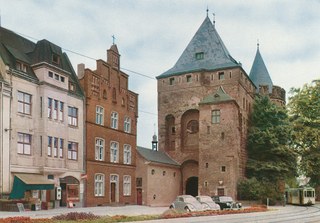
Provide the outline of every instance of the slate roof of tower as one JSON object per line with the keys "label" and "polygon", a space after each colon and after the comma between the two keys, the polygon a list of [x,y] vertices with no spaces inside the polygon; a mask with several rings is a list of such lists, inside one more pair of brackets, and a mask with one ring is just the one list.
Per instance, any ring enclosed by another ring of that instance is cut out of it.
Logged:
{"label": "slate roof of tower", "polygon": [[[214,26],[210,20],[208,16],[207,16],[198,30],[195,34],[190,42],[176,63],[172,68],[158,76],[157,79],[164,78],[171,76],[178,75],[184,73],[194,72],[202,70],[214,70],[234,67],[241,66],[230,54],[224,44]],[[203,59],[196,59],[196,53],[200,53],[203,52]]]}
{"label": "slate roof of tower", "polygon": [[180,166],[177,162],[171,159],[166,153],[159,151],[157,151],[138,146],[137,149],[138,153],[144,158],[149,161],[157,163],[167,164],[176,166]]}
{"label": "slate roof of tower", "polygon": [[222,86],[220,86],[218,90],[214,93],[207,96],[200,102],[199,101],[199,105],[202,104],[214,104],[222,102],[233,101],[234,99],[225,92]]}
{"label": "slate roof of tower", "polygon": [[258,47],[257,50],[255,57],[249,76],[252,81],[256,86],[257,87],[257,91],[259,90],[259,86],[269,86],[269,91],[271,94],[273,85],[271,78],[263,60]]}
{"label": "slate roof of tower", "polygon": [[[61,69],[69,73],[69,80],[75,84],[76,88],[75,94],[83,96],[83,92],[81,88],[76,74],[68,57],[66,53],[62,52],[62,48],[58,46],[45,39],[35,43],[29,40],[10,30],[0,27],[0,55],[5,64],[9,66],[12,69],[16,69],[16,62],[20,61],[31,67],[32,65],[45,62]],[[28,68],[26,72],[19,72],[20,77],[26,79],[30,81],[38,83],[39,80],[32,69]],[[52,59],[52,54],[54,53],[60,57],[60,64],[53,64]]]}

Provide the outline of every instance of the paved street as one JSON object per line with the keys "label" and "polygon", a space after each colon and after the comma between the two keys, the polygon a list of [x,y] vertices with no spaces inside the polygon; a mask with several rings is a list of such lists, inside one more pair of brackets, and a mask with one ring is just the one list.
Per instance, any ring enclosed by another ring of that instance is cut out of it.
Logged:
{"label": "paved street", "polygon": [[[288,205],[284,207],[282,206],[272,206],[268,212],[252,213],[224,215],[212,216],[196,217],[172,219],[153,220],[154,223],[166,223],[170,222],[175,223],[182,222],[186,223],[191,222],[205,223],[210,222],[239,223],[264,223],[277,222],[299,223],[320,222],[320,206],[319,204],[309,207]],[[100,207],[76,208],[62,208],[38,211],[14,212],[0,212],[0,218],[19,216],[29,216],[32,218],[50,218],[53,216],[70,212],[90,212],[96,215],[107,215],[111,216],[118,215],[125,215],[129,216],[140,215],[145,215],[162,214],[169,207],[155,207],[132,205],[125,205],[127,206],[113,207],[108,206]],[[140,222],[145,223],[146,221]]]}

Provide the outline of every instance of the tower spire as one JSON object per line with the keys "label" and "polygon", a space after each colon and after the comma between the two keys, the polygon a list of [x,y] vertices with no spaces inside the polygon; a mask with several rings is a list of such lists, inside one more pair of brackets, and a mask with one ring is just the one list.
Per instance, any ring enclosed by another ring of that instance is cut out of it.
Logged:
{"label": "tower spire", "polygon": [[213,14],[213,24],[215,27],[215,13],[211,13]]}
{"label": "tower spire", "polygon": [[206,10],[207,18],[208,16],[208,11],[209,13],[208,5]]}
{"label": "tower spire", "polygon": [[259,39],[257,39],[257,49],[259,49]]}

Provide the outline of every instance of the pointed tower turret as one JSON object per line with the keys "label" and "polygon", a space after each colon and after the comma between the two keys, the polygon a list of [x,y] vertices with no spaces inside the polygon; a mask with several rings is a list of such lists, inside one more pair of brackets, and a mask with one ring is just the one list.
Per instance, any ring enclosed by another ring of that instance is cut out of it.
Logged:
{"label": "pointed tower turret", "polygon": [[170,69],[157,77],[158,79],[176,75],[185,73],[189,72],[193,72],[203,70],[214,70],[226,68],[230,68],[234,67],[241,66],[236,60],[232,58],[215,28],[207,15],[202,24],[178,60],[174,66]]}
{"label": "pointed tower turret", "polygon": [[257,51],[255,57],[249,76],[250,78],[256,86],[257,88],[257,92],[259,92],[259,89],[262,87],[266,87],[267,85],[269,93],[272,93],[273,84],[268,71],[263,60],[259,50],[259,44],[257,44]]}

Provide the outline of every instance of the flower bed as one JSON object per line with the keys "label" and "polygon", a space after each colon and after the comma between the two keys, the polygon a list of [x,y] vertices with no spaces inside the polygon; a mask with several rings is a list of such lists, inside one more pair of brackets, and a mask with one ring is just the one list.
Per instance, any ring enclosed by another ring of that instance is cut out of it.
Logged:
{"label": "flower bed", "polygon": [[267,211],[267,207],[264,205],[256,205],[251,207],[237,210],[220,210],[212,211],[190,212],[178,212],[174,210],[170,210],[166,211],[161,215],[150,215],[130,216],[120,215],[100,217],[95,215],[91,213],[79,212],[71,212],[67,214],[63,214],[56,216],[51,219],[32,219],[29,217],[12,217],[0,219],[0,223],[41,223],[70,222],[76,222],[83,221],[87,222],[98,223],[102,222],[105,223],[118,222],[135,221],[154,220],[159,219],[182,218],[186,217],[209,216],[219,215],[234,214],[243,213],[262,212]]}

